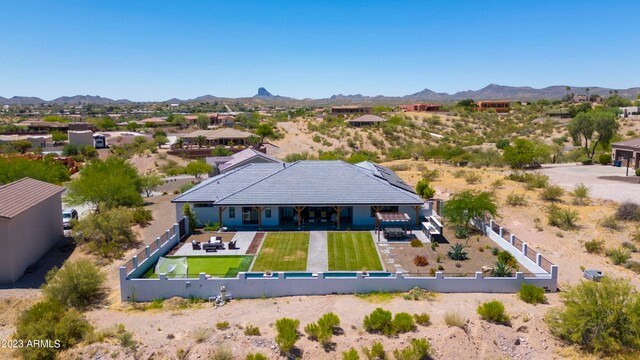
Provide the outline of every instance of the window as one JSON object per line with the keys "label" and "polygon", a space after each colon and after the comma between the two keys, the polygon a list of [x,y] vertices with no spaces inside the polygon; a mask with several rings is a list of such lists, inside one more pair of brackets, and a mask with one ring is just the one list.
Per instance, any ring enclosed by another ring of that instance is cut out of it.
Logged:
{"label": "window", "polygon": [[[381,213],[398,212],[399,210],[398,206],[383,206],[379,212]],[[371,212],[370,216],[373,217],[375,217],[376,210],[375,212],[374,207],[371,207]]]}
{"label": "window", "polygon": [[212,203],[196,203],[192,206],[195,208],[207,208],[212,207],[215,205]]}
{"label": "window", "polygon": [[230,207],[229,210],[229,218],[235,218],[236,214],[235,213],[235,209],[236,211],[235,207]]}
{"label": "window", "polygon": [[272,211],[270,207],[266,208],[265,209],[265,217],[267,218],[271,218],[272,214]]}

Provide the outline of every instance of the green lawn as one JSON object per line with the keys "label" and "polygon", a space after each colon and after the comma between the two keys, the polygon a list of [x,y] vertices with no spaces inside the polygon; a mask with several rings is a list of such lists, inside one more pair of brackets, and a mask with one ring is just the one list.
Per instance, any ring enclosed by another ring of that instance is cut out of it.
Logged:
{"label": "green lawn", "polygon": [[376,248],[371,235],[369,232],[328,232],[328,265],[330,271],[347,270],[353,270],[357,271],[364,270],[383,270]]}
{"label": "green lawn", "polygon": [[[202,272],[217,277],[235,277],[239,272],[248,271],[254,256],[232,256],[191,256],[187,257],[188,265],[188,273],[191,275],[196,275]],[[142,276],[146,278],[156,278],[157,276],[154,271],[155,269],[155,265]]]}
{"label": "green lawn", "polygon": [[309,232],[287,232],[285,233],[268,233],[252,269],[252,271],[306,271],[307,262],[309,239]]}

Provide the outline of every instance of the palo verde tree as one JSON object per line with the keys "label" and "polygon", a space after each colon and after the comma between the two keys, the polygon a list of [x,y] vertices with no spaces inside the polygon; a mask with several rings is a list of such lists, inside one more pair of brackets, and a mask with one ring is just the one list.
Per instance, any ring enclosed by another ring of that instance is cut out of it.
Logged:
{"label": "palo verde tree", "polygon": [[598,109],[577,114],[575,118],[568,124],[568,131],[576,143],[581,142],[589,159],[593,159],[597,145],[605,147],[609,145],[612,139],[617,133],[619,126],[617,119],[617,109]]}
{"label": "palo verde tree", "polygon": [[186,166],[185,170],[187,174],[195,176],[198,182],[201,180],[202,175],[211,172],[212,166],[203,161],[199,160],[196,160],[191,162]]}
{"label": "palo verde tree", "polygon": [[110,157],[105,160],[96,159],[86,164],[80,172],[80,177],[69,184],[66,199],[72,205],[77,204],[90,203],[95,205],[99,208],[103,207],[110,208],[118,206],[139,206],[143,204],[142,196],[140,196],[141,188],[140,178],[135,168],[124,159],[117,157]]}
{"label": "palo verde tree", "polygon": [[275,132],[273,128],[268,124],[261,124],[257,127],[256,131],[256,135],[260,136],[260,143],[264,142],[265,138],[271,138],[275,137]]}
{"label": "palo verde tree", "polygon": [[146,194],[146,197],[149,197],[153,191],[155,191],[160,185],[164,184],[164,180],[160,176],[156,175],[147,175],[140,177],[140,187],[142,191]]}
{"label": "palo verde tree", "polygon": [[453,195],[450,200],[445,203],[443,210],[443,216],[456,225],[465,229],[469,229],[470,220],[475,218],[480,219],[485,219],[490,216],[495,218],[498,214],[498,209],[492,193],[488,192],[477,192],[468,190]]}
{"label": "palo verde tree", "polygon": [[523,138],[519,138],[514,140],[512,145],[507,145],[504,149],[503,160],[513,168],[518,169],[525,167],[532,164],[546,162],[550,156],[550,148],[544,144],[533,142]]}

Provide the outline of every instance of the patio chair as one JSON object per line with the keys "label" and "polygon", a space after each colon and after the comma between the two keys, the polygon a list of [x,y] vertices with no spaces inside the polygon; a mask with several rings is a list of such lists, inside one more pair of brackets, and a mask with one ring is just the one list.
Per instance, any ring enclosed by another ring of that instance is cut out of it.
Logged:
{"label": "patio chair", "polygon": [[199,243],[194,240],[193,239],[191,243],[192,245],[192,249],[195,250],[200,250],[201,248],[200,243]]}
{"label": "patio chair", "polygon": [[315,223],[315,211],[309,211],[308,218],[309,216],[308,222],[311,223]]}

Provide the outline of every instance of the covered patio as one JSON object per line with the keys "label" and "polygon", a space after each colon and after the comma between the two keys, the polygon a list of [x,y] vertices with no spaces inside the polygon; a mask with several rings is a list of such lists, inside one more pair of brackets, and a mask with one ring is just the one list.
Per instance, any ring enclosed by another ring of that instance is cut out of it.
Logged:
{"label": "covered patio", "polygon": [[406,237],[408,231],[410,236],[412,234],[411,223],[411,219],[409,215],[405,213],[394,212],[392,213],[386,213],[376,212],[376,231],[379,243],[381,230],[385,232],[385,239],[401,239]]}

